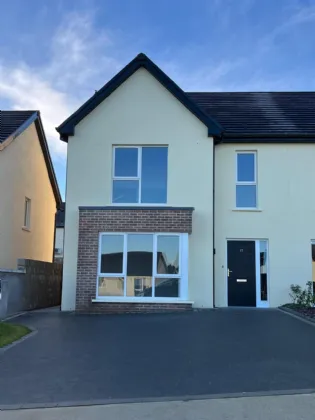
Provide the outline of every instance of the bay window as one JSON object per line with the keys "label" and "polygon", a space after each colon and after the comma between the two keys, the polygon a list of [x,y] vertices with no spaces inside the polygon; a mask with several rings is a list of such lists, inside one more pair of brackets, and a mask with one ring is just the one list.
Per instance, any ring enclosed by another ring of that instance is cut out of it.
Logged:
{"label": "bay window", "polygon": [[101,233],[99,243],[98,279],[97,286],[97,298],[105,300],[116,300],[120,301],[129,300],[151,301],[158,300],[183,300],[187,298],[187,276],[188,254],[188,234],[160,233],[156,234],[146,233]]}

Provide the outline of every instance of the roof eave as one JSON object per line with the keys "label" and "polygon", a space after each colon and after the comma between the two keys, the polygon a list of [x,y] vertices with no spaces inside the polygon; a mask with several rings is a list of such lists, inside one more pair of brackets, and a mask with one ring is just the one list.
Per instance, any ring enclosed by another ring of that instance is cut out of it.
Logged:
{"label": "roof eave", "polygon": [[56,202],[57,210],[62,206],[62,200],[58,184],[55,173],[50,155],[49,149],[42,123],[39,111],[37,114],[37,118],[35,121],[35,125],[39,139],[42,149],[46,165],[50,181],[53,191]]}

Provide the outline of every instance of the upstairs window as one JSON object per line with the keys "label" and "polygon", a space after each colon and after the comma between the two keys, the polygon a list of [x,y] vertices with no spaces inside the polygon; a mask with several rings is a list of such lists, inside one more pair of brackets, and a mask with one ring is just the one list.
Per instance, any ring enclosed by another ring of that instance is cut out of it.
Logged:
{"label": "upstairs window", "polygon": [[147,147],[131,147],[114,147],[113,156],[113,176],[112,199],[113,203],[135,204],[139,203],[150,204],[162,204],[167,202],[167,170],[168,148],[159,146]]}
{"label": "upstairs window", "polygon": [[236,185],[236,208],[257,208],[257,170],[256,165],[257,157],[255,152],[237,152]]}

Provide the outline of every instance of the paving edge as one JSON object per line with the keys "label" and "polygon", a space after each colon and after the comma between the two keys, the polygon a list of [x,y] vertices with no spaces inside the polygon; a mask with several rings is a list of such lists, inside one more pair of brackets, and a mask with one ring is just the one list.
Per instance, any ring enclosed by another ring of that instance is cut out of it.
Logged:
{"label": "paving edge", "polygon": [[0,411],[17,410],[52,408],[81,407],[86,406],[108,405],[131,404],[149,403],[180,402],[185,402],[218,399],[247,398],[260,397],[306,395],[311,395],[315,394],[315,389],[297,389],[295,390],[284,390],[266,391],[250,392],[234,393],[220,394],[198,395],[191,395],[167,397],[158,397],[113,399],[90,400],[72,401],[56,402],[40,403],[18,404],[10,404],[0,405]]}
{"label": "paving edge", "polygon": [[306,323],[310,325],[315,326],[315,319],[313,319],[290,308],[284,307],[279,307],[278,309],[283,312]]}
{"label": "paving edge", "polygon": [[[28,339],[35,336],[37,334],[38,330],[30,326],[26,326],[32,331],[21,338],[17,340],[12,343],[7,345],[4,347],[0,348],[0,356],[5,352],[10,349]],[[0,411],[1,409],[1,404],[0,406]]]}

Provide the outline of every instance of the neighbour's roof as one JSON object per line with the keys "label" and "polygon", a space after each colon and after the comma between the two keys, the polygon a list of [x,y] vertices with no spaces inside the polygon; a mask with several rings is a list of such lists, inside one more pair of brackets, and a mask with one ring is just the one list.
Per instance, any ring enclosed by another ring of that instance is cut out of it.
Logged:
{"label": "neighbour's roof", "polygon": [[34,123],[38,136],[42,150],[46,165],[49,177],[55,197],[57,208],[59,208],[62,202],[61,196],[50,155],[47,142],[42,123],[39,111],[6,111],[0,110],[0,145],[4,143],[7,140],[11,139],[13,140],[17,137],[27,128],[33,123]]}
{"label": "neighbour's roof", "polygon": [[14,134],[30,117],[36,113],[36,111],[0,111],[0,144],[4,141],[10,136]]}
{"label": "neighbour's roof", "polygon": [[279,134],[284,135],[295,135],[300,136],[304,134],[315,134],[315,92],[220,92],[216,93],[212,92],[190,92],[186,94],[205,112],[210,115],[222,125],[225,135],[252,135],[259,136]]}
{"label": "neighbour's roof", "polygon": [[65,202],[62,202],[62,203],[56,214],[56,227],[59,228],[63,228],[65,223]]}

